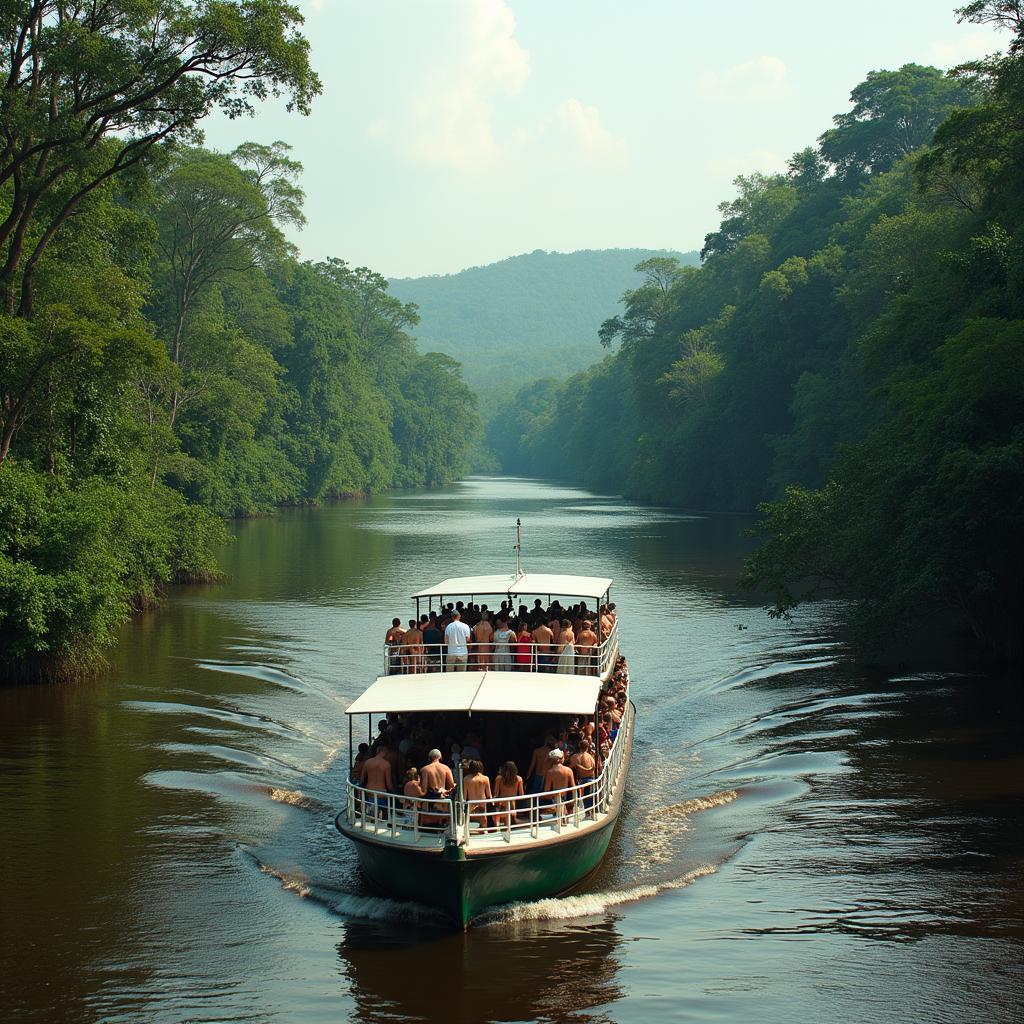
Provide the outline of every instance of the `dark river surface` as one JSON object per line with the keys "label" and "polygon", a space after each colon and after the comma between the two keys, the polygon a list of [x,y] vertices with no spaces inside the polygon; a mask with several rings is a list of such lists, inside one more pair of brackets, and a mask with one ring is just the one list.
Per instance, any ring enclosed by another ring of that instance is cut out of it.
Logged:
{"label": "dark river surface", "polygon": [[[161,610],[125,627],[110,673],[88,685],[0,690],[0,1020],[7,1022],[180,1021],[501,1021],[1020,1022],[1024,1017],[1024,751],[1019,687],[969,675],[868,672],[847,658],[830,608],[820,605],[791,624],[771,622],[735,584],[745,545],[741,519],[653,509],[548,484],[510,479],[472,479],[443,491],[373,498],[243,523],[226,559],[230,583],[177,591]],[[576,895],[498,911],[464,935],[441,928],[428,910],[375,897],[363,886],[350,848],[332,827],[347,765],[345,707],[372,679],[389,619],[412,612],[406,594],[441,577],[511,569],[515,515],[523,516],[525,568],[612,576],[639,718],[624,815],[603,868]]]}

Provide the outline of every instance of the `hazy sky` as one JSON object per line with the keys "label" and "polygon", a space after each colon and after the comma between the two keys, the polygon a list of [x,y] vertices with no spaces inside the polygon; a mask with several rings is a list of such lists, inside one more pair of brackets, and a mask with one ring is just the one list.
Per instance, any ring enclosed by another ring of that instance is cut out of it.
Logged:
{"label": "hazy sky", "polygon": [[1004,46],[1006,39],[989,28],[956,24],[953,0],[861,0],[857,3],[657,0],[300,0],[315,64],[325,87],[309,118],[287,115],[279,104],[267,103],[254,120],[208,122],[207,145],[226,150],[246,139],[289,142],[304,165],[309,225],[295,238],[306,258],[336,256],[394,277],[449,272],[531,250],[630,247],[694,249],[717,224],[717,203],[732,195],[731,181],[737,174],[782,168],[788,155],[815,141],[867,71],[916,62],[946,67]]}

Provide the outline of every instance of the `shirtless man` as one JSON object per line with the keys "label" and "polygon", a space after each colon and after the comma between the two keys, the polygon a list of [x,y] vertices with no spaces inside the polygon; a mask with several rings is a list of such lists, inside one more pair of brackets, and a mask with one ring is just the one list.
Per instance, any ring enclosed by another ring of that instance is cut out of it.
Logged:
{"label": "shirtless man", "polygon": [[585,619],[582,623],[582,628],[576,638],[577,660],[584,674],[597,674],[597,668],[595,652],[598,644],[598,637],[593,631],[590,619]]}
{"label": "shirtless man", "polygon": [[551,655],[554,638],[554,632],[542,622],[531,632],[537,657],[538,671],[551,671],[553,664]]}
{"label": "shirtless man", "polygon": [[490,665],[494,631],[490,621],[489,611],[483,610],[479,622],[471,629],[474,643],[471,652],[471,665],[484,670]]}
{"label": "shirtless man", "polygon": [[[547,753],[550,766],[546,772],[543,792],[555,792],[573,787],[575,783],[573,771],[563,764],[564,756],[562,751],[556,747]],[[561,808],[563,819],[571,811],[573,802],[571,796],[563,795],[556,798],[557,803]]]}
{"label": "shirtless man", "polygon": [[[592,751],[592,744],[588,739],[584,738],[579,741],[579,750],[569,758],[569,766],[573,773],[575,785],[580,786],[593,782],[596,772],[596,759]],[[594,786],[590,786],[590,790],[586,790],[583,799],[583,806],[585,810],[589,810],[595,802]]]}
{"label": "shirtless man", "polygon": [[401,654],[397,648],[401,645],[404,632],[399,618],[393,618],[391,627],[386,631],[385,644],[389,646],[388,657],[388,674],[395,674],[401,671]]}
{"label": "shirtless man", "polygon": [[607,605],[602,607],[599,621],[601,637],[602,641],[606,639],[610,636],[614,622]]}
{"label": "shirtless man", "polygon": [[[469,773],[464,779],[464,793],[467,801],[480,800],[490,800],[492,796],[491,782],[484,770],[482,762],[478,760],[470,760]],[[487,830],[489,818],[489,805],[482,805],[473,809],[470,815],[470,821]]]}
{"label": "shirtless man", "polygon": [[402,639],[402,652],[404,671],[408,673],[417,673],[423,671],[423,633],[418,627],[416,619],[409,619],[409,626]]}
{"label": "shirtless man", "polygon": [[364,795],[364,816],[368,811],[376,818],[387,817],[388,794],[393,788],[394,777],[390,760],[385,756],[387,749],[387,742],[382,740],[378,747],[378,752],[364,762],[360,771],[359,784],[372,792]]}
{"label": "shirtless man", "polygon": [[545,738],[543,745],[536,748],[533,752],[527,773],[528,782],[527,793],[534,794],[542,792],[544,784],[544,777],[550,765],[549,754],[556,746],[556,738],[549,733]]}
{"label": "shirtless man", "polygon": [[429,751],[428,755],[429,763],[420,770],[420,782],[425,792],[426,797],[430,799],[440,799],[448,797],[455,788],[455,782],[453,774],[448,765],[443,763],[441,759],[442,755],[439,749],[435,748]]}

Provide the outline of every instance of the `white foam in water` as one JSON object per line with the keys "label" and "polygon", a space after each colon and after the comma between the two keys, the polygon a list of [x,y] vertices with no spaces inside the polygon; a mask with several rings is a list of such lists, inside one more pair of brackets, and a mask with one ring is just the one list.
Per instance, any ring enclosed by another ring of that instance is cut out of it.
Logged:
{"label": "white foam in water", "polygon": [[485,913],[477,920],[476,924],[489,925],[549,920],[560,920],[598,916],[615,906],[650,898],[667,891],[687,887],[699,878],[712,874],[716,871],[715,866],[704,864],[678,878],[664,882],[608,892],[586,893],[564,897],[543,899],[533,902],[512,904]]}
{"label": "white foam in water", "polygon": [[337,892],[319,891],[307,877],[290,874],[267,865],[248,849],[240,848],[241,852],[251,858],[260,871],[278,880],[284,890],[295,893],[302,898],[314,900],[340,916],[367,920],[412,922],[421,921],[437,921],[440,917],[439,912],[427,906],[377,897],[352,894],[343,894],[339,900]]}
{"label": "white foam in water", "polygon": [[690,831],[690,817],[694,814],[731,803],[738,798],[737,790],[726,790],[706,796],[698,797],[665,807],[660,807],[649,813],[643,828],[639,829],[633,837],[638,852],[627,862],[636,866],[671,863],[675,859],[677,843],[681,834]]}
{"label": "white foam in water", "polygon": [[389,921],[394,920],[406,923],[425,921],[439,921],[441,917],[440,913],[432,908],[417,903],[394,901],[379,897],[349,895],[329,905],[331,909],[340,916],[379,921]]}
{"label": "white foam in water", "polygon": [[322,801],[304,794],[301,790],[291,790],[280,788],[270,788],[269,793],[272,800],[307,810],[321,809],[325,807]]}
{"label": "white foam in water", "polygon": [[728,790],[705,797],[699,797],[684,802],[667,810],[677,810],[684,814],[691,814],[725,805],[736,800],[738,796],[737,790]]}

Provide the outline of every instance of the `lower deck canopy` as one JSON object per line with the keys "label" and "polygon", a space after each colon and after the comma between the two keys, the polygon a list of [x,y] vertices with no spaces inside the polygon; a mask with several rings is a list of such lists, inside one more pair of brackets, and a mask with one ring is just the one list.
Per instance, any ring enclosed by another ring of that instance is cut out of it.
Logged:
{"label": "lower deck canopy", "polygon": [[399,674],[380,677],[347,708],[347,714],[444,711],[531,713],[558,715],[593,714],[601,688],[601,680],[598,676],[552,673],[534,673],[489,670],[478,671]]}

